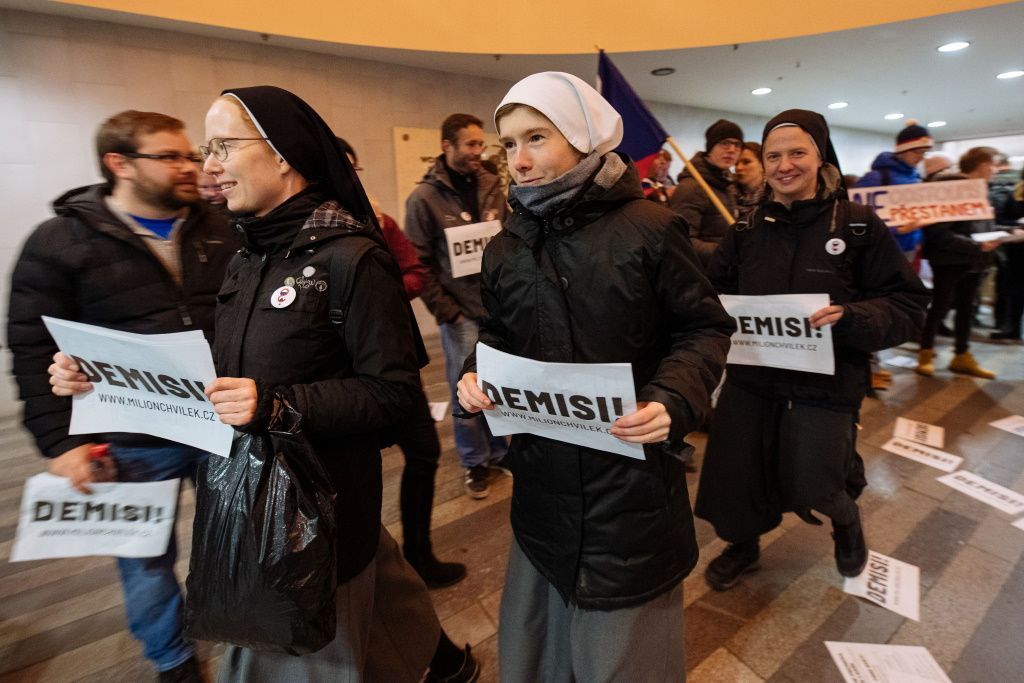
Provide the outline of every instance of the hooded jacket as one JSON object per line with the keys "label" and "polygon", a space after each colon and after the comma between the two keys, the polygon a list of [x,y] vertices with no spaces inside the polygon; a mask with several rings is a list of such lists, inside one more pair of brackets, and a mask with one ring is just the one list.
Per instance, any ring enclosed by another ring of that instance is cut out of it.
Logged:
{"label": "hooded jacket", "polygon": [[[474,221],[453,185],[445,168],[444,157],[439,156],[406,201],[405,233],[432,274],[420,296],[439,324],[450,323],[461,315],[474,320],[480,320],[484,314],[479,291],[480,275],[470,275],[459,278],[452,278],[445,232],[446,228],[470,224]],[[481,168],[477,173],[477,192],[480,221],[503,220],[507,213],[507,203],[498,177]]]}
{"label": "hooded jacket", "polygon": [[[729,224],[721,214],[687,168],[679,175],[679,183],[668,201],[668,208],[680,215],[686,222],[691,243],[699,256],[702,267],[706,269],[715,250],[729,230]],[[731,215],[737,216],[737,189],[731,173],[718,168],[708,163],[705,152],[698,152],[690,161],[724,205]]]}
{"label": "hooded jacket", "polygon": [[[709,286],[677,215],[643,198],[636,169],[631,165],[606,187],[592,180],[576,197],[546,221],[527,211],[516,199],[503,231],[486,246],[482,275],[482,294],[486,315],[481,325],[480,341],[505,352],[541,361],[585,363],[631,362],[639,401],[663,402],[672,420],[669,442],[676,449],[683,447],[683,437],[701,423],[722,370],[734,325]],[[682,460],[657,446],[645,446],[645,460],[637,460],[532,435],[514,435],[505,461],[515,474],[511,518],[515,539],[531,562],[567,602],[588,609],[612,610],[641,604],[674,587],[695,566],[697,551]],[[476,371],[475,354],[467,359],[464,372]]]}
{"label": "hooded jacket", "polygon": [[[891,185],[912,184],[922,182],[922,178],[916,169],[902,161],[895,152],[883,152],[876,157],[872,164],[872,170],[860,178],[857,183],[857,187],[873,187]],[[903,251],[912,251],[922,240],[921,231],[916,231],[905,234],[893,235]]]}
{"label": "hooded jacket", "polygon": [[72,189],[52,203],[56,216],[39,225],[26,241],[13,271],[8,319],[8,342],[13,352],[13,370],[24,406],[23,421],[43,454],[52,458],[80,445],[98,440],[131,445],[161,445],[163,440],[140,434],[68,435],[72,399],[52,394],[47,371],[57,347],[40,318],[44,315],[128,332],[148,334],[201,330],[212,341],[215,298],[226,267],[238,245],[223,216],[202,203],[193,206],[175,238],[179,242],[182,277],[181,286],[139,236],[112,213],[106,205],[106,186],[102,184]]}

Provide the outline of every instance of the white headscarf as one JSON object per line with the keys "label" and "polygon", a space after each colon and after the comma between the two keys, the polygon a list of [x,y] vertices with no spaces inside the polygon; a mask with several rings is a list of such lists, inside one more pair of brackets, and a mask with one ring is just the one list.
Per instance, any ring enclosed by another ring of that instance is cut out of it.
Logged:
{"label": "white headscarf", "polygon": [[593,87],[574,75],[562,72],[542,72],[526,77],[513,86],[499,104],[498,109],[508,104],[523,104],[532,107],[548,118],[574,148],[585,154],[593,152],[602,155],[616,148],[624,136],[621,116]]}

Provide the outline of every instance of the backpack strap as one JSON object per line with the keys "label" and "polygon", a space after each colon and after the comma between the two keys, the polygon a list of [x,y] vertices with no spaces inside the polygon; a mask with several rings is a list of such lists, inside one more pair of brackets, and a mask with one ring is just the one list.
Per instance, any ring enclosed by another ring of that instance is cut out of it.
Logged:
{"label": "backpack strap", "polygon": [[330,276],[330,287],[328,316],[332,325],[344,336],[344,325],[348,316],[355,276],[361,259],[377,245],[370,239],[357,239],[344,238],[337,240],[338,246],[333,249],[329,268]]}

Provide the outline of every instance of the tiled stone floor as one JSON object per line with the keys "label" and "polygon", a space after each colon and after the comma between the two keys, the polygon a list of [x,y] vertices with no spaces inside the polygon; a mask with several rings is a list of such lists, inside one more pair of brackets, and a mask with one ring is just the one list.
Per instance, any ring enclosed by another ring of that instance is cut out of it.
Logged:
{"label": "tiled stone floor", "polygon": [[[897,415],[945,426],[948,450],[962,456],[964,468],[1024,493],[1024,439],[987,426],[993,419],[1024,412],[1024,347],[977,344],[973,350],[1000,378],[989,382],[955,377],[943,370],[928,380],[894,367],[894,386],[879,399],[865,401],[859,442],[871,485],[861,500],[870,547],[921,567],[921,622],[914,622],[842,593],[827,528],[812,527],[788,516],[782,526],[763,538],[763,568],[727,594],[710,591],[702,579],[703,568],[724,546],[705,523],[697,521],[702,560],[685,584],[688,680],[697,682],[740,681],[841,681],[822,642],[832,640],[924,645],[957,683],[1024,681],[1024,561],[1024,531],[1011,527],[1012,518],[934,481],[941,472],[881,451]],[[98,683],[151,680],[151,673],[125,629],[117,571],[107,557],[17,564],[7,563],[23,480],[44,467],[16,422],[0,422],[0,462],[7,473],[0,485],[0,681],[88,681]],[[467,563],[471,575],[459,585],[432,593],[438,613],[454,641],[471,643],[485,667],[482,681],[497,681],[498,611],[510,533],[507,520],[512,481],[499,478],[487,499],[477,502],[464,496],[451,436],[450,419],[439,425],[444,451],[434,514],[434,541],[439,556]],[[397,538],[401,533],[396,502],[402,454],[389,451],[385,457],[385,522]],[[181,507],[179,570],[185,575],[194,497],[186,490]],[[425,370],[428,393],[433,400],[446,399],[442,360]],[[204,646],[204,653],[214,666],[220,648]],[[705,438],[697,433],[691,439],[702,453]],[[437,341],[432,340],[431,353],[440,359]],[[692,495],[696,480],[689,474]]]}

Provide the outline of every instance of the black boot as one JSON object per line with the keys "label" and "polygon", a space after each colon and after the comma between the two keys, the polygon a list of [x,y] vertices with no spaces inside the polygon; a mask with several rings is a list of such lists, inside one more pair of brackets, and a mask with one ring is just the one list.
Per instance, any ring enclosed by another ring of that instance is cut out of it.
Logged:
{"label": "black boot", "polygon": [[425,683],[474,683],[479,679],[481,668],[479,664],[472,655],[471,651],[471,647],[467,644],[464,651],[464,658],[460,669],[449,675],[443,676],[435,672],[433,663],[425,679]]}
{"label": "black boot", "polygon": [[439,561],[432,552],[420,557],[406,553],[406,559],[417,572],[427,586],[430,589],[447,587],[456,584],[465,578],[467,574],[466,566],[461,563]]}
{"label": "black boot", "polygon": [[161,683],[203,683],[203,679],[197,659],[193,656],[177,666],[169,670],[158,672],[158,681]]}
{"label": "black boot", "polygon": [[840,574],[846,577],[855,577],[861,574],[867,564],[868,552],[860,520],[858,516],[852,524],[840,525],[833,522],[833,536],[835,543],[835,557],[837,568]]}
{"label": "black boot", "polygon": [[736,585],[743,574],[755,571],[759,568],[759,541],[755,538],[754,540],[741,543],[731,544],[718,557],[711,561],[705,571],[705,578],[710,587],[718,591],[727,591]]}

